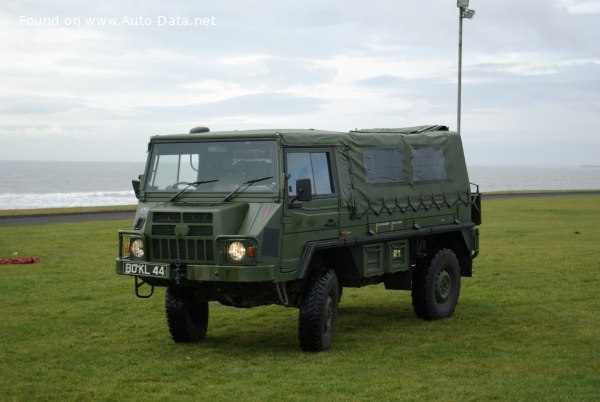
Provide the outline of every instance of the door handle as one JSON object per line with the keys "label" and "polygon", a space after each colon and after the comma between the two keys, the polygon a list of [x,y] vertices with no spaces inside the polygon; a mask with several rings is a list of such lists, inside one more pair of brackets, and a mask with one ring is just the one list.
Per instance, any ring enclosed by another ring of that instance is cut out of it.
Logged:
{"label": "door handle", "polygon": [[338,223],[339,222],[332,220],[334,219],[329,219],[325,224],[326,227],[337,227]]}

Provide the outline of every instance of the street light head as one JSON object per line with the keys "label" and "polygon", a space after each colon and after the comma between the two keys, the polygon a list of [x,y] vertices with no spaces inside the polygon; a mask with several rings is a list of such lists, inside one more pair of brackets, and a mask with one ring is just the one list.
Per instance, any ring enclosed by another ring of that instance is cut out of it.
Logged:
{"label": "street light head", "polygon": [[466,9],[463,14],[463,18],[467,19],[471,19],[475,15],[475,11],[470,9]]}
{"label": "street light head", "polygon": [[467,8],[469,5],[469,0],[457,0],[457,7],[462,8]]}

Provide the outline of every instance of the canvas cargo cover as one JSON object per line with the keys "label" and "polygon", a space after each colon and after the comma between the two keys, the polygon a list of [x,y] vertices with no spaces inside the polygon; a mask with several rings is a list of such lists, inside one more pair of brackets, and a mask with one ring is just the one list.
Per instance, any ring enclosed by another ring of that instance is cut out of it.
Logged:
{"label": "canvas cargo cover", "polygon": [[[433,125],[402,128],[363,129],[346,132],[320,131],[316,130],[280,131],[280,140],[284,146],[295,147],[333,147],[336,161],[339,191],[341,196],[342,207],[348,208],[354,216],[361,216],[367,213],[380,214],[429,208],[436,204],[450,208],[460,202],[466,205],[469,201],[470,188],[463,151],[461,139],[457,133],[448,131],[447,126]],[[377,158],[378,152],[369,150],[388,150],[386,155],[395,155],[401,159],[402,173],[401,181],[396,178],[387,182],[367,181],[368,157]],[[426,163],[428,156],[434,163],[438,162],[442,165],[433,167],[444,172],[436,176],[420,175],[414,168],[420,164],[412,161],[422,155]]]}
{"label": "canvas cargo cover", "polygon": [[[457,133],[447,131],[445,126],[425,126],[420,128],[400,129],[376,129],[351,132],[349,136],[348,145],[338,161],[343,160],[342,165],[346,164],[349,171],[350,183],[343,183],[348,188],[341,188],[343,204],[356,215],[360,216],[366,213],[380,214],[413,210],[423,208],[427,209],[434,205],[452,206],[460,202],[468,204],[470,188],[463,151],[461,139]],[[367,178],[369,165],[368,159],[371,154],[378,155],[372,149],[381,150],[388,155],[394,155],[401,159],[402,177],[395,177],[383,182]]]}
{"label": "canvas cargo cover", "polygon": [[[364,129],[347,132],[330,131],[309,129],[303,130],[278,130],[262,131],[266,133],[276,133],[284,146],[295,147],[305,147],[336,146],[349,144],[350,139],[362,134],[372,134],[362,138],[372,138],[374,144],[384,145],[387,137],[387,141],[394,141],[398,134],[403,135],[417,134],[438,131],[448,131],[447,126],[431,125],[403,128]],[[254,134],[261,131],[250,131]],[[245,132],[234,132],[240,134]]]}

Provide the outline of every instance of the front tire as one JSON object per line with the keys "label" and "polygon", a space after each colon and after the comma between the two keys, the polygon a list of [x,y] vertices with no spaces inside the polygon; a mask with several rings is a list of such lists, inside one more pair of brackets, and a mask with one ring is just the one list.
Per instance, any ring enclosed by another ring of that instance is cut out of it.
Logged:
{"label": "front tire", "polygon": [[435,253],[432,257],[426,258],[422,263],[417,265],[416,269],[413,273],[412,296],[412,303],[415,314],[420,318],[428,320],[435,320],[445,318],[452,315],[457,304],[460,292],[460,267],[457,258],[451,249],[441,249]]}
{"label": "front tire", "polygon": [[201,302],[194,299],[193,291],[181,288],[167,288],[165,296],[165,306],[167,323],[172,339],[177,343],[189,343],[198,342],[206,337],[209,315],[208,302]]}
{"label": "front tire", "polygon": [[326,350],[330,348],[334,335],[337,316],[339,297],[339,291],[337,277],[333,270],[324,270],[316,275],[309,285],[305,299],[300,307],[299,318],[299,338],[300,346],[303,351],[317,352]]}

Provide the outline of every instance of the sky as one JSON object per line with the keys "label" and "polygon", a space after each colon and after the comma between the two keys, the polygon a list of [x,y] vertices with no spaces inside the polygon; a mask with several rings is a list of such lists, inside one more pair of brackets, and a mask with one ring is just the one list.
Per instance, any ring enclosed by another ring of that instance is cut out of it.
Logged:
{"label": "sky", "polygon": [[[212,131],[269,128],[309,128],[342,131],[358,128],[395,127],[437,124],[456,130],[458,55],[458,9],[454,0],[424,0],[413,2],[392,0],[214,1],[133,1],[19,0],[0,4],[0,160],[144,161],[149,137],[156,134],[185,133],[194,126],[209,126]],[[600,0],[471,0],[470,6],[477,14],[463,23],[463,76],[461,132],[468,165],[562,166],[600,165]]]}

